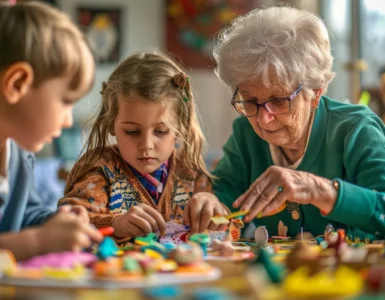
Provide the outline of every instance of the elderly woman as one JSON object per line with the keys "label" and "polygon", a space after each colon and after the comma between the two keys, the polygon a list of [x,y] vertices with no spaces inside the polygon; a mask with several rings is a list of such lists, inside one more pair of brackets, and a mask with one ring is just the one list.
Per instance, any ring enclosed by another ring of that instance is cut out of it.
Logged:
{"label": "elderly woman", "polygon": [[232,135],[224,147],[224,154],[213,173],[218,177],[214,184],[215,193],[223,203],[235,210],[248,210],[245,221],[253,220],[256,226],[265,226],[271,235],[284,234],[285,230],[278,231],[279,220],[288,227],[288,236],[294,236],[303,230],[316,235],[323,234],[326,226],[330,223],[336,228],[344,228],[350,238],[384,239],[385,235],[385,127],[381,120],[367,107],[340,103],[324,96],[329,83],[334,78],[328,33],[321,19],[311,13],[287,7],[273,7],[253,11],[236,19],[231,26],[219,35],[214,51],[217,66],[216,74],[235,91],[230,103],[242,117],[235,120]]}

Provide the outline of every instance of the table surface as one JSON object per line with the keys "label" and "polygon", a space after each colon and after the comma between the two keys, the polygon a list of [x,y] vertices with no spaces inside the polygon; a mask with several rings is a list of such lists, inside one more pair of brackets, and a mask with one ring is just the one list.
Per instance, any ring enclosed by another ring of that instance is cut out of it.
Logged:
{"label": "table surface", "polygon": [[[225,261],[212,261],[211,264],[221,270],[222,274],[221,278],[215,281],[180,285],[183,293],[178,297],[172,299],[185,300],[189,300],[192,293],[198,289],[216,289],[230,291],[235,296],[229,298],[233,300],[247,300],[251,299],[264,300],[293,300],[298,298],[286,297],[277,286],[270,285],[263,287],[263,293],[259,289],[258,297],[246,276],[247,263],[243,262]],[[132,300],[151,299],[158,299],[154,298],[144,297],[142,289],[116,289],[112,290],[92,289],[86,289],[82,288],[78,289],[44,288],[18,287],[4,286],[0,285],[0,300],[6,300],[10,299],[25,300],[89,300],[128,299]],[[354,300],[376,300],[385,299],[385,295],[369,295],[365,294],[354,298],[348,298]]]}
{"label": "table surface", "polygon": [[[49,300],[87,300],[128,299],[132,300],[143,299],[152,299],[144,296],[141,289],[128,289],[108,290],[86,289],[69,289],[47,288],[15,287],[0,285],[0,300],[8,299]],[[226,289],[237,295],[239,299],[256,299],[254,292],[245,275],[246,263],[227,261],[214,261],[210,263],[220,269],[222,273],[221,279],[214,281],[203,283],[185,284],[181,286],[183,293],[179,299],[187,300],[186,296],[199,288],[217,288],[221,290]]]}

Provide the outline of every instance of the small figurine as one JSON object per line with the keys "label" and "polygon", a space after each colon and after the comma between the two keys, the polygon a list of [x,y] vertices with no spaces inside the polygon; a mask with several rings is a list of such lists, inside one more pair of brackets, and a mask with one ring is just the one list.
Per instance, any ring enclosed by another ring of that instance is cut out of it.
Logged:
{"label": "small figurine", "polygon": [[326,240],[328,236],[328,235],[334,232],[335,230],[333,225],[329,223],[326,227],[324,232],[325,238]]}
{"label": "small figurine", "polygon": [[278,224],[278,236],[283,237],[287,237],[288,229],[288,227],[284,225],[284,223],[280,220]]}
{"label": "small figurine", "polygon": [[256,244],[261,247],[266,246],[268,242],[269,235],[267,230],[265,226],[260,226],[258,227],[257,227],[254,233],[254,236]]}
{"label": "small figurine", "polygon": [[226,257],[232,257],[235,252],[235,248],[232,244],[232,239],[230,234],[228,234],[224,239],[223,241],[219,240],[214,240],[212,245],[212,249],[220,252],[220,255]]}
{"label": "small figurine", "polygon": [[297,241],[294,245],[294,247],[291,252],[287,255],[286,260],[286,266],[290,272],[294,272],[296,270],[300,267],[305,266],[305,265],[309,267],[310,275],[313,275],[322,269],[321,268],[320,262],[317,251],[307,243],[302,241]]}

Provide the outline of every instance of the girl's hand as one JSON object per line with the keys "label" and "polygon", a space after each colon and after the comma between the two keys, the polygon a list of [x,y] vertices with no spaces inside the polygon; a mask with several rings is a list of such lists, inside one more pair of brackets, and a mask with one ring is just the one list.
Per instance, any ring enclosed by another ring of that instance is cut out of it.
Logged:
{"label": "girl's hand", "polygon": [[115,230],[114,236],[122,238],[131,237],[144,236],[152,232],[160,231],[161,235],[164,235],[166,230],[166,224],[164,219],[162,215],[156,210],[150,206],[143,204],[139,204],[131,207],[125,214],[118,217],[113,221],[112,226]]}
{"label": "girl's hand", "polygon": [[218,225],[214,224],[210,219],[215,215],[228,215],[230,211],[222,204],[214,194],[206,192],[200,192],[193,195],[186,206],[184,210],[183,223],[190,226],[190,233],[192,234],[205,231],[207,229],[215,231],[220,231],[224,230],[227,226],[226,224]]}
{"label": "girl's hand", "polygon": [[64,251],[79,251],[83,248],[87,248],[91,246],[92,242],[100,242],[103,238],[102,234],[96,229],[90,226],[89,222],[85,222],[83,218],[70,211],[65,209],[57,211],[59,212],[48,220],[42,227],[38,228],[36,232],[39,248],[39,253],[57,252]]}
{"label": "girl's hand", "polygon": [[333,208],[337,198],[337,191],[333,186],[331,180],[321,177],[316,176],[310,173],[298,171],[276,166],[271,166],[258,178],[254,182],[247,191],[234,202],[233,206],[242,210],[250,210],[244,220],[246,222],[250,221],[258,214],[264,216],[273,211],[277,210],[284,201],[289,201],[301,204],[311,204],[328,214]]}

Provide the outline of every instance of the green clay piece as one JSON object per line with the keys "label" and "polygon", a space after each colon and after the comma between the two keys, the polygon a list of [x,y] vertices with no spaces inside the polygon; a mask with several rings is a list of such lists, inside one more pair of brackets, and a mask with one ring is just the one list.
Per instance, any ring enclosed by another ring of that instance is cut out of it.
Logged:
{"label": "green clay piece", "polygon": [[207,234],[201,233],[199,234],[194,234],[188,239],[191,240],[193,242],[195,242],[201,245],[208,245],[211,241],[210,236]]}
{"label": "green clay piece", "polygon": [[123,259],[123,269],[126,271],[133,272],[140,271],[141,269],[140,265],[139,265],[138,261],[131,257],[127,256],[126,255]]}
{"label": "green clay piece", "polygon": [[134,246],[132,245],[126,245],[124,246],[119,248],[119,250],[124,251],[130,251],[134,249]]}
{"label": "green clay piece", "polygon": [[152,245],[157,239],[157,237],[155,233],[150,233],[146,236],[144,237],[136,237],[135,239],[135,243],[142,245]]}
{"label": "green clay piece", "polygon": [[203,251],[204,256],[207,256],[207,246],[210,244],[211,240],[210,236],[207,234],[202,233],[198,234],[193,234],[189,239],[189,240],[198,244],[199,244]]}
{"label": "green clay piece", "polygon": [[261,248],[257,259],[255,262],[263,265],[272,283],[281,283],[282,281],[282,276],[283,268],[279,265],[272,261],[271,256],[264,248]]}

